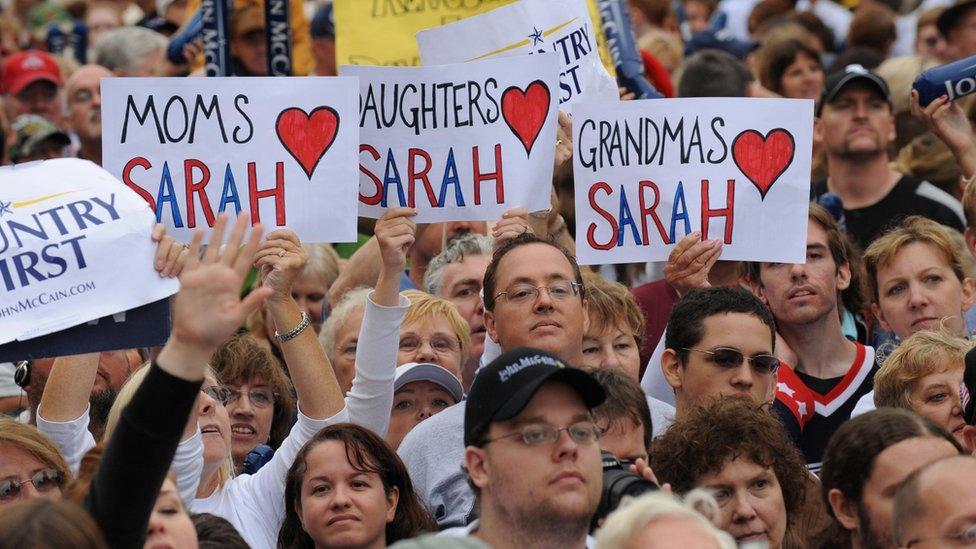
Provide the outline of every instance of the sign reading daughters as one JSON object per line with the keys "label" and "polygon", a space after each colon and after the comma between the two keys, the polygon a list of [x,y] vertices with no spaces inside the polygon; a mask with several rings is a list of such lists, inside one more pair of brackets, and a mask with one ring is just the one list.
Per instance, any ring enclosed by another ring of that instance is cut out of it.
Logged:
{"label": "sign reading daughters", "polygon": [[608,103],[576,103],[573,108],[575,201],[577,255],[582,265],[666,260],[672,247],[688,233],[701,230],[703,239],[720,239],[724,244],[721,259],[804,263],[812,145],[813,102],[809,100],[777,99],[698,98],[669,100],[663,99]]}
{"label": "sign reading daughters", "polygon": [[553,53],[430,67],[382,67],[342,66],[340,74],[360,77],[359,216],[378,218],[389,207],[409,206],[419,209],[415,222],[497,219],[506,209],[521,206],[531,211],[549,207],[557,118],[558,57]]}

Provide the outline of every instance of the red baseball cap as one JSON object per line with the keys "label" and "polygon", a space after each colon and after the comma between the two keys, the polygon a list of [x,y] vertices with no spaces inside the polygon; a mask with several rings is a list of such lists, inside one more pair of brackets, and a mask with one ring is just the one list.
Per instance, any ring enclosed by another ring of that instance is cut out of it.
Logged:
{"label": "red baseball cap", "polygon": [[0,70],[0,91],[9,94],[17,94],[30,84],[44,79],[56,85],[61,85],[60,69],[54,58],[49,54],[35,50],[28,50],[8,57]]}

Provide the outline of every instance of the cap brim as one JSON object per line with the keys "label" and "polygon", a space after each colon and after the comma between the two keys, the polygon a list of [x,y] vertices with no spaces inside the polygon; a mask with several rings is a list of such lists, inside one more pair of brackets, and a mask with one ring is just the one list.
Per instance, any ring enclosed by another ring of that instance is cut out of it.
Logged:
{"label": "cap brim", "polygon": [[825,91],[817,105],[817,116],[822,111],[824,104],[831,102],[840,92],[843,88],[852,82],[858,80],[863,80],[871,85],[876,89],[889,105],[892,105],[890,91],[880,78],[867,73],[857,72],[846,73],[831,89]]}
{"label": "cap brim", "polygon": [[417,381],[428,381],[436,384],[442,387],[446,390],[454,397],[456,402],[463,400],[464,393],[462,384],[451,372],[440,366],[432,364],[423,363],[412,366],[409,370],[397,376],[394,382],[394,392],[400,389],[407,384]]}
{"label": "cap brim", "polygon": [[936,21],[936,25],[940,33],[947,38],[950,31],[958,25],[964,12],[976,6],[976,0],[970,0],[958,3],[948,8],[940,14]]}
{"label": "cap brim", "polygon": [[511,419],[520,414],[529,403],[542,385],[550,381],[559,381],[567,384],[574,389],[584,402],[587,407],[591,409],[603,403],[606,398],[606,393],[601,384],[589,374],[581,370],[573,368],[558,368],[546,375],[536,379],[520,388],[493,415],[492,421],[503,421]]}
{"label": "cap brim", "polygon": [[57,86],[61,84],[60,80],[47,74],[33,74],[31,75],[27,75],[15,81],[7,88],[7,92],[15,95],[21,92],[23,89],[32,84],[39,81],[47,81]]}

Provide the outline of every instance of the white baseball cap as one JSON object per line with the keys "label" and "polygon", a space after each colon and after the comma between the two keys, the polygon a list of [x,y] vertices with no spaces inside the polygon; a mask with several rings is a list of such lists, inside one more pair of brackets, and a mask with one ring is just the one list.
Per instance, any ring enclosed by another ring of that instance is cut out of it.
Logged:
{"label": "white baseball cap", "polygon": [[394,393],[410,383],[417,381],[430,381],[442,387],[455,398],[455,402],[460,402],[464,396],[463,386],[456,376],[441,366],[429,363],[407,363],[396,368],[394,387]]}

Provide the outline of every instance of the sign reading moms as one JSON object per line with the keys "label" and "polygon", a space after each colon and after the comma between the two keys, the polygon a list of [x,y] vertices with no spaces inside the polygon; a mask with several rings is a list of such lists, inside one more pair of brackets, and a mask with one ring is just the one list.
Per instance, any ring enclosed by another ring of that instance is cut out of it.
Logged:
{"label": "sign reading moms", "polygon": [[559,56],[560,64],[558,95],[560,104],[568,104],[580,99],[593,100],[615,100],[618,96],[617,84],[602,64],[598,48],[599,30],[595,30],[587,12],[586,0],[522,0],[480,15],[417,33],[417,39],[423,65],[436,65],[507,56],[554,52]]}
{"label": "sign reading moms", "polygon": [[610,103],[579,103],[573,106],[575,143],[574,160],[577,254],[582,264],[665,261],[673,245],[691,232],[701,230],[704,239],[720,239],[724,244],[722,259],[802,263],[805,257],[812,143],[813,102],[808,100],[707,98],[703,99],[648,100]]}
{"label": "sign reading moms", "polygon": [[243,78],[145,79],[128,78],[102,80],[103,124],[103,155],[105,168],[146,200],[175,237],[187,243],[196,227],[212,227],[219,213],[249,211],[253,222],[261,222],[267,230],[288,225],[306,242],[339,242],[355,240],[356,218],[348,214],[355,209],[356,183],[356,148],[358,143],[356,79],[344,78]]}
{"label": "sign reading moms", "polygon": [[359,215],[379,218],[388,207],[409,206],[419,209],[415,222],[497,219],[505,210],[520,206],[532,211],[549,207],[557,117],[558,58],[551,53],[431,67],[383,67],[342,66],[340,73],[360,77]]}
{"label": "sign reading moms", "polygon": [[0,305],[0,344],[37,337],[165,298],[178,290],[178,281],[160,278],[153,268],[155,245],[149,237],[154,223],[153,215],[138,196],[123,187],[107,172],[90,162],[73,159],[62,159],[0,168],[0,285],[3,289],[3,299]]}

